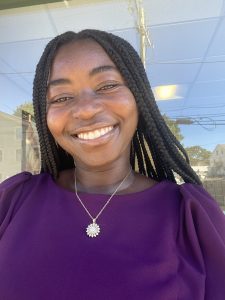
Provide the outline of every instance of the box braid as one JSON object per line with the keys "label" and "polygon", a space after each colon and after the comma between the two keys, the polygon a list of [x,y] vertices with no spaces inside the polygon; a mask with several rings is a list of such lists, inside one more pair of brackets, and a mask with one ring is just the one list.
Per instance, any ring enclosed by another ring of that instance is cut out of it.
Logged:
{"label": "box braid", "polygon": [[33,97],[35,119],[40,143],[42,172],[50,172],[56,179],[60,170],[74,168],[73,158],[58,145],[55,142],[47,126],[46,115],[46,100],[48,79],[51,66],[57,51],[62,45],[83,39],[91,39],[100,44],[118,68],[128,87],[135,97],[139,113],[139,120],[137,128],[132,141],[130,160],[133,170],[135,167],[135,160],[137,163],[139,172],[158,181],[166,179],[175,182],[174,174],[177,173],[186,182],[201,184],[200,179],[190,166],[187,154],[182,146],[169,129],[160,113],[156,103],[144,68],[139,56],[134,49],[128,42],[121,38],[112,34],[103,31],[87,29],[76,33],[69,31],[58,36],[49,42],[44,51],[37,66],[34,80]]}

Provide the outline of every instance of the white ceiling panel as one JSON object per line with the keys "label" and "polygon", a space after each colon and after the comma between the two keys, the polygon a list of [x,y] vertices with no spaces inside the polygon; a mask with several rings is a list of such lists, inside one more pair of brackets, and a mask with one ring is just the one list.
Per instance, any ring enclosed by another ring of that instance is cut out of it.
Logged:
{"label": "white ceiling panel", "polygon": [[1,43],[11,42],[25,40],[31,40],[45,38],[51,36],[55,36],[56,33],[52,25],[47,12],[46,8],[42,5],[38,5],[38,6],[0,11],[0,31]]}
{"label": "white ceiling panel", "polygon": [[128,1],[113,1],[99,2],[87,5],[77,5],[75,1],[70,1],[68,8],[61,4],[61,7],[49,4],[49,12],[57,30],[59,34],[69,30],[78,31],[83,29],[90,28],[106,30],[115,30],[123,28],[124,29],[134,26],[134,16],[129,12],[128,8],[129,6]]}
{"label": "white ceiling panel", "polygon": [[224,55],[216,56],[209,56],[205,58],[205,62],[225,62],[225,53]]}
{"label": "white ceiling panel", "polygon": [[157,104],[160,109],[160,110],[162,113],[166,113],[169,117],[170,114],[171,116],[173,112],[179,110],[177,111],[181,110],[184,104],[184,99],[179,99],[177,100],[160,101],[157,101]]}
{"label": "white ceiling panel", "polygon": [[18,73],[29,72],[33,72],[46,44],[47,44],[49,40],[47,39],[41,39],[39,40],[35,40],[19,42],[10,43],[10,45],[6,43],[7,44],[0,44],[0,57],[1,59],[8,67],[9,72],[15,71]]}
{"label": "white ceiling panel", "polygon": [[155,63],[157,64],[147,64],[147,73],[149,78],[152,85],[167,85],[172,84],[189,83],[193,81],[195,77],[200,66],[200,64],[187,64],[189,63],[184,64],[180,63],[168,64],[159,64]]}
{"label": "white ceiling panel", "polygon": [[26,82],[30,85],[30,89],[29,89],[31,92],[34,78],[34,73],[30,73],[28,74],[24,74],[22,75],[24,79],[25,81],[26,79]]}
{"label": "white ceiling panel", "polygon": [[26,81],[22,80],[20,76],[16,75],[0,75],[1,88],[0,105],[0,111],[2,111],[12,114],[15,109],[17,106],[26,101],[30,101],[31,99],[31,90],[29,86],[28,88]]}
{"label": "white ceiling panel", "polygon": [[156,24],[172,23],[177,22],[182,22],[192,20],[197,20],[209,18],[217,17],[221,15],[221,11],[223,7],[223,0],[190,0],[186,1],[176,0],[162,0],[164,1],[156,0],[144,0],[144,7],[146,11],[147,19],[147,23],[151,25]]}
{"label": "white ceiling panel", "polygon": [[199,97],[195,98],[192,98],[187,101],[183,100],[179,101],[158,101],[157,103],[161,111],[169,116],[173,118],[179,118],[181,117],[186,118],[190,117],[194,118],[199,117],[206,121],[206,118],[211,118],[211,120],[217,120],[220,116],[220,115],[225,113],[224,110],[225,106],[224,101],[224,97]]}
{"label": "white ceiling panel", "polygon": [[208,52],[208,53],[207,57],[216,56],[218,56],[225,55],[225,18],[221,19],[220,25],[217,31],[212,43]]}
{"label": "white ceiling panel", "polygon": [[138,29],[132,28],[130,29],[116,30],[112,30],[111,32],[116,35],[117,35],[129,42],[136,50],[139,54],[140,48],[140,39],[139,34],[137,30]]}
{"label": "white ceiling panel", "polygon": [[224,62],[204,63],[198,76],[196,80],[197,82],[200,81],[207,81],[222,80],[224,79],[225,81],[225,60]]}
{"label": "white ceiling panel", "polygon": [[12,69],[8,64],[7,62],[2,59],[1,58],[0,56],[0,74],[6,73],[10,73],[12,70]]}
{"label": "white ceiling panel", "polygon": [[183,106],[182,109],[174,111],[169,111],[172,113],[169,115],[179,115],[188,116],[186,115],[193,116],[200,115],[203,117],[209,117],[209,115],[222,114],[220,113],[225,114],[225,109],[224,96],[211,96],[211,95],[203,97],[201,95],[197,97],[190,97],[185,101]]}
{"label": "white ceiling panel", "polygon": [[217,25],[218,19],[210,19],[212,20],[207,20],[188,22],[183,23],[166,25],[154,26],[150,28],[150,32],[154,46],[154,50],[150,49],[148,51],[149,59],[154,62],[161,61],[169,61],[190,60],[197,59],[201,60],[204,56],[213,34]]}
{"label": "white ceiling panel", "polygon": [[31,86],[29,82],[23,76],[16,74],[7,74],[2,76],[4,76],[5,83],[6,82],[8,83],[1,88],[1,92],[4,90],[8,89],[12,90],[15,88],[20,90],[20,91],[28,96],[30,95],[31,90]]}
{"label": "white ceiling panel", "polygon": [[217,80],[219,81],[203,82],[199,82],[194,84],[192,88],[191,92],[189,96],[190,98],[194,97],[192,98],[204,97],[225,96],[225,80]]}

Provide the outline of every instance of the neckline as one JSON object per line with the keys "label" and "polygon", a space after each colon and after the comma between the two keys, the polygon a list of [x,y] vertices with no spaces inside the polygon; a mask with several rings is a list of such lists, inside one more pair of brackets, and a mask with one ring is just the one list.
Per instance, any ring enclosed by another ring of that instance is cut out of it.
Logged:
{"label": "neckline", "polygon": [[[165,180],[161,180],[163,181],[158,182],[152,186],[143,190],[137,192],[124,194],[116,194],[112,197],[114,198],[123,199],[135,197],[135,199],[138,195],[139,197],[147,193],[153,192],[165,184],[169,183],[171,181]],[[58,190],[64,193],[73,197],[75,196],[75,192],[70,191],[62,187],[56,183],[52,176],[52,175],[47,173],[50,182],[52,186],[53,186]],[[85,198],[93,198],[104,199],[109,197],[111,195],[107,194],[100,194],[84,192],[78,192],[78,194]]]}

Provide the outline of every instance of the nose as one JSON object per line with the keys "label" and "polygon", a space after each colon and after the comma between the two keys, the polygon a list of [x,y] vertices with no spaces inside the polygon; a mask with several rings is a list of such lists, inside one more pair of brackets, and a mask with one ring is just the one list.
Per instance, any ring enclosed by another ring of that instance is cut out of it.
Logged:
{"label": "nose", "polygon": [[78,95],[74,105],[73,106],[71,112],[72,110],[72,114],[73,118],[78,119],[82,119],[84,120],[93,118],[96,114],[100,113],[103,109],[100,99],[92,92],[90,91],[86,92],[84,92]]}

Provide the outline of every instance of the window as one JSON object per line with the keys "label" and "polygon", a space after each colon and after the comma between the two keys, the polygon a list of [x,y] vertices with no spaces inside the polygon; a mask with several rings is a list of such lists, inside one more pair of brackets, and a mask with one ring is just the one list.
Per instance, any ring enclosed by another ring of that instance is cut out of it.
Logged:
{"label": "window", "polygon": [[21,127],[17,127],[16,130],[16,138],[17,140],[21,140],[22,138],[22,125]]}
{"label": "window", "polygon": [[21,161],[21,149],[17,149],[16,152],[16,161],[19,162]]}

